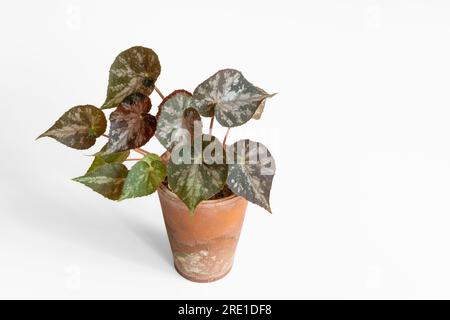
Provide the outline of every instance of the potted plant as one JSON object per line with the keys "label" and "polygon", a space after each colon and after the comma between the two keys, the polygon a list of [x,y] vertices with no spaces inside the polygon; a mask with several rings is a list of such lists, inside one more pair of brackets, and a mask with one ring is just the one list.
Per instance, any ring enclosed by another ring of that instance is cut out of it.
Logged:
{"label": "potted plant", "polygon": [[[271,212],[269,197],[276,164],[264,144],[243,139],[227,146],[226,141],[230,128],[242,125],[252,119],[260,119],[266,99],[273,96],[248,82],[239,71],[231,69],[221,70],[203,82],[191,93],[184,90],[176,90],[165,98],[155,85],[161,69],[158,57],[153,50],[142,47],[132,47],[117,56],[110,69],[106,100],[100,108],[90,105],[75,106],[62,115],[55,124],[38,137],[51,137],[69,147],[82,150],[92,147],[100,137],[105,136],[109,140],[95,155],[92,163],[85,174],[74,179],[109,199],[118,201],[145,196],[158,192],[164,219],[177,271],[187,279],[199,282],[207,282],[219,279],[226,275],[231,268],[248,201],[256,204]],[[154,135],[168,151],[160,156],[141,149]],[[212,135],[214,122],[229,128],[222,142]],[[156,115],[149,114],[152,106],[149,96],[155,90],[162,99]],[[203,133],[201,117],[210,117],[209,133]],[[104,109],[111,109],[109,134],[105,135],[107,124]],[[130,169],[124,165],[124,161],[137,161]],[[132,150],[140,154],[140,158],[129,158]]]}

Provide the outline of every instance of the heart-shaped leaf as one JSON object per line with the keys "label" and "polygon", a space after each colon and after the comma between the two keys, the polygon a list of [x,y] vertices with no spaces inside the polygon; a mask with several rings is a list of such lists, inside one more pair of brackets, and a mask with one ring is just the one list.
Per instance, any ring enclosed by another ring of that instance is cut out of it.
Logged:
{"label": "heart-shaped leaf", "polygon": [[229,166],[228,173],[227,184],[233,193],[239,195],[271,212],[270,204],[269,200],[273,177],[275,173],[275,162],[269,151],[263,144],[249,140],[241,140],[228,147],[227,153]]}
{"label": "heart-shaped leaf", "polygon": [[176,90],[164,99],[160,105],[157,117],[158,120],[156,132],[156,136],[162,145],[166,147],[169,150],[177,143],[184,140],[185,142],[193,140],[195,134],[201,135],[201,118],[199,114],[192,106],[192,95],[188,92],[184,90]]}
{"label": "heart-shaped leaf", "polygon": [[145,196],[149,195],[156,191],[156,190],[164,179],[166,175],[166,167],[157,154],[148,154],[131,168],[125,181],[122,193],[121,200]]}
{"label": "heart-shaped leaf", "polygon": [[127,97],[110,116],[110,120],[111,124],[110,128],[109,139],[105,152],[99,154],[102,155],[110,154],[137,148],[142,146],[147,143],[154,134],[156,129],[156,118],[148,113],[151,108],[151,103],[149,97],[139,93],[135,93]]}
{"label": "heart-shaped leaf", "polygon": [[229,127],[234,127],[242,125],[251,119],[262,102],[273,95],[267,93],[263,90],[253,85],[245,79],[241,72],[231,69],[226,69],[218,72],[205,81],[196,88],[193,95],[195,106],[202,116],[210,117],[214,115],[217,120],[222,126]]}
{"label": "heart-shaped leaf", "polygon": [[122,164],[114,163],[110,163],[102,166],[83,176],[73,179],[73,180],[81,183],[107,198],[113,200],[118,200],[121,196],[124,183],[126,176],[127,178],[128,171],[127,167]]}
{"label": "heart-shaped leaf", "polygon": [[[87,172],[88,173],[89,173],[102,166],[108,163],[123,163],[129,156],[130,152],[129,150],[121,152],[115,153],[108,155],[96,155],[90,167]],[[107,145],[106,145],[101,149],[100,154],[106,150]]]}
{"label": "heart-shaped leaf", "polygon": [[97,137],[101,136],[105,132],[107,124],[106,118],[103,111],[91,105],[83,105],[71,108],[58,119],[52,127],[38,137],[38,139],[42,137],[51,137],[69,147],[82,150],[83,149],[87,149],[94,145]]}
{"label": "heart-shaped leaf", "polygon": [[168,182],[171,189],[187,206],[192,215],[196,207],[203,200],[207,200],[222,190],[226,180],[228,167],[225,161],[225,157],[223,148],[221,144],[215,137],[208,135],[202,135],[202,143],[198,148],[190,143],[182,144],[177,144],[172,151],[171,158],[168,165]]}
{"label": "heart-shaped leaf", "polygon": [[161,69],[160,63],[158,57],[155,52],[151,49],[139,46],[136,46],[124,51],[117,56],[110,68],[109,75],[109,80],[106,100],[101,109],[113,108],[123,101],[124,98],[134,93],[141,93],[148,96],[154,89],[155,83],[160,73]]}

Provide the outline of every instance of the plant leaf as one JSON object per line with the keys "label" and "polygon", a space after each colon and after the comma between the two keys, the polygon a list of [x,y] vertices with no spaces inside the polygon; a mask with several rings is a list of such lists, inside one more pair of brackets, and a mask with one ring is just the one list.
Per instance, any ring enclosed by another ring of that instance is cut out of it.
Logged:
{"label": "plant leaf", "polygon": [[154,89],[154,85],[160,73],[161,69],[159,59],[156,53],[151,49],[139,46],[135,46],[120,53],[116,58],[110,68],[107,97],[102,107],[104,109],[116,107],[126,97],[134,93],[141,93],[148,96]]}
{"label": "plant leaf", "polygon": [[228,157],[232,156],[233,161],[230,161],[228,173],[227,184],[233,193],[239,195],[271,212],[270,204],[269,200],[271,187],[275,170],[275,162],[269,151],[263,144],[256,142],[248,140],[241,140],[230,146],[227,153]]}
{"label": "plant leaf", "polygon": [[51,137],[69,147],[80,150],[89,148],[95,144],[96,138],[100,136],[105,132],[107,124],[106,118],[103,111],[91,105],[75,106],[63,114],[55,123],[52,127],[38,137],[38,139],[42,137]]}
{"label": "plant leaf", "polygon": [[73,179],[74,181],[82,183],[96,192],[111,200],[117,200],[120,198],[125,179],[127,177],[128,171],[127,167],[125,165],[116,163],[109,163],[102,166],[83,176]]}
{"label": "plant leaf", "polygon": [[252,117],[253,119],[258,120],[261,118],[263,112],[265,107],[266,99],[264,99],[259,105],[257,109]]}
{"label": "plant leaf", "polygon": [[[191,143],[181,144],[177,144],[173,150],[171,156],[168,166],[168,182],[171,189],[187,206],[192,215],[196,207],[202,200],[207,200],[222,190],[226,180],[228,167],[225,161],[225,157],[223,148],[221,144],[215,137],[208,135],[202,135],[202,141],[201,150],[197,150]],[[213,161],[213,157],[219,158],[219,160]],[[178,160],[182,159],[187,159],[183,162]],[[210,151],[215,149],[215,153]]]}
{"label": "plant leaf", "polygon": [[125,181],[122,193],[121,200],[145,196],[155,192],[166,176],[166,167],[157,154],[148,154],[141,160],[132,167]]}
{"label": "plant leaf", "polygon": [[110,116],[110,120],[111,124],[110,128],[109,139],[106,149],[101,155],[105,155],[137,148],[142,146],[147,143],[154,134],[156,129],[156,118],[148,113],[151,108],[151,103],[149,97],[139,93],[135,93],[127,97]]}
{"label": "plant leaf", "polygon": [[250,120],[264,100],[273,95],[267,93],[263,90],[253,85],[245,79],[241,72],[231,69],[226,69],[218,72],[205,81],[196,88],[193,95],[194,99],[194,104],[202,116],[210,117],[214,115],[219,123],[225,127],[235,127],[243,124]]}
{"label": "plant leaf", "polygon": [[156,136],[162,145],[168,150],[181,140],[188,141],[194,139],[195,129],[195,121],[197,121],[198,129],[198,134],[201,134],[201,118],[199,114],[192,106],[192,94],[184,90],[176,90],[164,99],[160,105],[157,117],[158,120],[156,132]]}
{"label": "plant leaf", "polygon": [[[108,163],[122,163],[128,158],[130,154],[129,150],[121,152],[115,153],[108,155],[96,155],[91,165],[86,174],[87,174],[104,165]],[[101,149],[100,153],[106,151],[107,144]]]}

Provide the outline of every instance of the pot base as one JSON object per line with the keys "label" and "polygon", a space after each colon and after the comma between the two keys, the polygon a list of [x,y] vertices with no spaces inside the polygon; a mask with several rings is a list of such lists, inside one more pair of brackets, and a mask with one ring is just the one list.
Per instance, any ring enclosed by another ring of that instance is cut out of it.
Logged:
{"label": "pot base", "polygon": [[219,280],[223,278],[231,271],[232,267],[232,264],[230,267],[226,272],[218,276],[213,277],[206,279],[199,279],[182,273],[178,268],[174,262],[175,271],[176,270],[178,274],[182,276],[184,278],[190,281],[198,283],[208,283],[213,282]]}

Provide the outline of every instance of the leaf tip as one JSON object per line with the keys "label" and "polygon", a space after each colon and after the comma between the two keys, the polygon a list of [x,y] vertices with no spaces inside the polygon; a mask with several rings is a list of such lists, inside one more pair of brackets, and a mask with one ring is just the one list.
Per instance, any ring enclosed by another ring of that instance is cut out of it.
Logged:
{"label": "leaf tip", "polygon": [[195,213],[195,212],[197,205],[192,206],[188,205],[187,206],[189,211],[189,215],[190,217],[194,217]]}
{"label": "leaf tip", "polygon": [[52,128],[50,128],[38,136],[35,140],[35,141],[39,139],[44,137],[48,137],[53,138],[49,133],[50,133]]}
{"label": "leaf tip", "polygon": [[259,204],[261,207],[271,214],[273,214],[271,206],[269,201],[268,201],[265,203]]}

